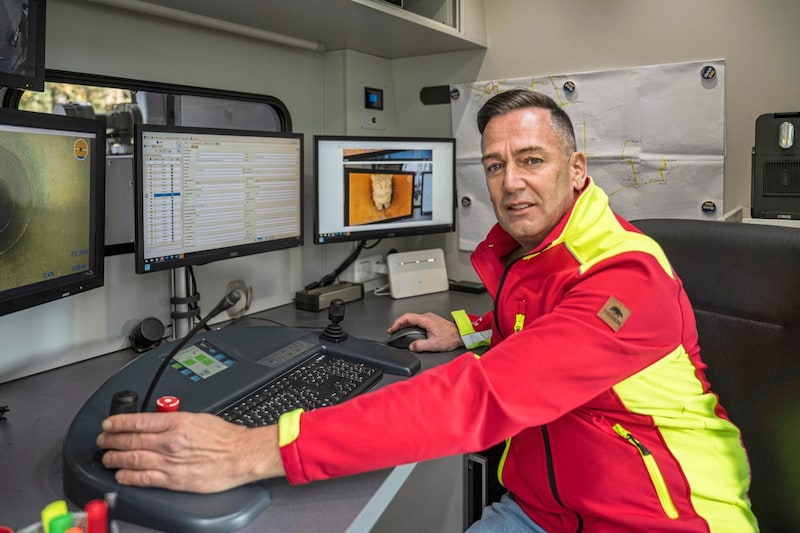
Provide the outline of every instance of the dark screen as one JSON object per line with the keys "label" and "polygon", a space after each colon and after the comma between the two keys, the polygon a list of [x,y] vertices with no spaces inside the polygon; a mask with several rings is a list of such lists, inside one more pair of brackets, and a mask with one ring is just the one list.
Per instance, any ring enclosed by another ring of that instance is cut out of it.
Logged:
{"label": "dark screen", "polygon": [[3,0],[0,4],[0,86],[39,91],[44,91],[45,39],[45,0]]}

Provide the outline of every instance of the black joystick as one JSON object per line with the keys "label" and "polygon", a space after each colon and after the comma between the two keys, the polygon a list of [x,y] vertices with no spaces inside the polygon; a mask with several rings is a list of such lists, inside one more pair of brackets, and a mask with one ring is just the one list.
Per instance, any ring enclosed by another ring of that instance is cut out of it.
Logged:
{"label": "black joystick", "polygon": [[[138,401],[138,395],[135,391],[127,390],[122,390],[113,394],[109,412],[109,416],[126,413],[135,413],[139,412]],[[102,457],[105,452],[104,450],[97,450],[94,455],[94,459],[98,464],[102,464]]]}
{"label": "black joystick", "polygon": [[348,338],[348,336],[339,323],[344,319],[345,303],[342,299],[335,299],[330,302],[328,317],[331,322],[320,335],[321,339],[336,343],[340,343]]}
{"label": "black joystick", "polygon": [[109,414],[109,416],[124,413],[135,413],[139,411],[138,402],[138,394],[134,391],[128,390],[124,390],[115,393],[112,398]]}

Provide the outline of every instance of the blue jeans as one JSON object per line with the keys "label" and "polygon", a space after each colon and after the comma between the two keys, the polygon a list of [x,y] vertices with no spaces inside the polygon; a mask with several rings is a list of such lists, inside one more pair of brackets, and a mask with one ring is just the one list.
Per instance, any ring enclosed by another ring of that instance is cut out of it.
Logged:
{"label": "blue jeans", "polygon": [[500,501],[484,508],[480,519],[474,523],[467,529],[466,533],[548,533],[528,517],[510,495],[507,493],[502,496]]}

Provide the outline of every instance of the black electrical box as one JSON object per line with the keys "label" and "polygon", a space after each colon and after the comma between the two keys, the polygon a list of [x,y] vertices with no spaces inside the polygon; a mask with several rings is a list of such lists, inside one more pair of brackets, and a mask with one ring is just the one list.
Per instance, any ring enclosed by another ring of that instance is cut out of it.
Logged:
{"label": "black electrical box", "polygon": [[800,112],[763,114],[756,119],[755,144],[752,153],[751,217],[756,218],[785,219],[800,219]]}

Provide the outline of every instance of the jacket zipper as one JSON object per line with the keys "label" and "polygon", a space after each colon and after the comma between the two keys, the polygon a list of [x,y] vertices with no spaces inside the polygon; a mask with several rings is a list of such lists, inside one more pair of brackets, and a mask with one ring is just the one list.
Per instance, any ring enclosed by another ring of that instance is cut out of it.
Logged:
{"label": "jacket zipper", "polygon": [[618,423],[613,426],[614,431],[626,440],[637,449],[643,461],[652,483],[656,491],[657,496],[663,510],[669,519],[674,520],[678,518],[679,514],[672,499],[662,473],[659,468],[651,452],[628,431]]}
{"label": "jacket zipper", "polygon": [[[500,315],[499,312],[499,307],[500,295],[507,276],[512,266],[522,258],[520,257],[508,264],[504,270],[498,285],[494,300],[494,318],[495,326],[500,338],[505,338],[506,336],[503,332],[499,320]],[[516,318],[519,323],[519,317],[517,314]],[[515,326],[515,331],[519,331],[516,328]]]}
{"label": "jacket zipper", "polygon": [[[552,457],[552,453],[550,444],[548,428],[545,425],[541,427],[545,451],[548,476],[549,483],[552,495],[556,502],[564,508],[567,509],[560,498],[556,483],[556,479]],[[579,513],[574,512],[578,525],[575,533],[580,533],[583,529],[583,522],[582,517]]]}
{"label": "jacket zipper", "polygon": [[508,266],[504,271],[499,282],[497,291],[495,296],[494,303],[494,318],[495,328],[499,334],[499,338],[505,338],[505,337],[500,326],[499,317],[499,308],[500,294],[508,272]]}
{"label": "jacket zipper", "polygon": [[[561,500],[557,489],[548,430],[546,425],[541,426],[545,452],[549,483],[553,497],[558,504],[567,509]],[[524,256],[522,256],[509,263],[504,270],[498,285],[494,302],[494,314],[495,328],[501,338],[505,338],[499,320],[499,307],[500,295],[507,276],[512,266]],[[525,317],[524,313],[515,313],[515,332],[521,330],[524,324]],[[578,513],[573,511],[575,515],[577,523],[577,527],[574,533],[581,533],[583,530],[583,521],[582,516]],[[503,455],[504,459],[510,445],[510,439]],[[519,304],[524,310],[524,300],[520,300]],[[502,472],[503,465],[501,463],[499,471]],[[502,484],[502,474],[498,473]]]}

